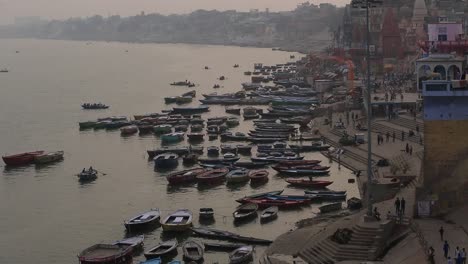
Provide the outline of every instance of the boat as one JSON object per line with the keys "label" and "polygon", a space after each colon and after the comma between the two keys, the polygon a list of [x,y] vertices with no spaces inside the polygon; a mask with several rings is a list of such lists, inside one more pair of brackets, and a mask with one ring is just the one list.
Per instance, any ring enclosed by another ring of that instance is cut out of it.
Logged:
{"label": "boat", "polygon": [[82,108],[86,110],[92,110],[103,109],[107,109],[110,107],[106,105],[101,103],[85,103],[81,105]]}
{"label": "boat", "polygon": [[234,221],[239,221],[253,218],[257,216],[258,204],[248,203],[246,204],[245,204],[236,209],[233,213]]}
{"label": "boat", "polygon": [[233,132],[226,132],[221,134],[221,139],[223,140],[240,141],[244,141],[249,139],[249,138],[245,133],[239,132],[231,133]]}
{"label": "boat", "polygon": [[188,129],[188,125],[178,125],[174,126],[174,132],[186,132]]}
{"label": "boat", "polygon": [[199,211],[199,218],[205,220],[209,219],[213,219],[214,217],[214,212],[213,208],[200,208]]}
{"label": "boat", "polygon": [[147,134],[152,132],[153,130],[153,125],[146,123],[139,123],[137,126],[140,136],[142,134]]}
{"label": "boat", "polygon": [[[7,73],[10,71],[8,69],[4,68],[5,69],[1,69],[0,72],[1,73]],[[17,53],[18,53],[18,52],[17,51]]]}
{"label": "boat", "polygon": [[207,242],[203,242],[204,245],[206,250],[225,251],[231,251],[241,247],[246,246],[245,244],[229,243],[223,243]]}
{"label": "boat", "polygon": [[198,155],[193,153],[188,153],[190,154],[186,154],[182,157],[183,161],[183,164],[187,165],[194,164],[198,162],[198,157],[199,157]]}
{"label": "boat", "polygon": [[147,259],[151,259],[168,255],[177,249],[178,243],[176,239],[171,239],[173,240],[166,241],[150,249],[144,253],[144,255]]}
{"label": "boat", "polygon": [[289,161],[300,160],[304,158],[303,156],[267,156],[265,157],[251,157],[251,160],[254,162],[259,162],[274,163],[284,161]]}
{"label": "boat", "polygon": [[361,208],[362,207],[362,203],[361,199],[360,199],[356,197],[353,197],[347,200],[347,208],[351,209],[352,210],[356,210]]}
{"label": "boat", "polygon": [[231,164],[235,167],[247,168],[248,169],[263,168],[269,164],[269,163],[262,162],[258,162],[242,161],[238,161]]}
{"label": "boat", "polygon": [[268,180],[268,178],[269,172],[266,170],[251,170],[253,171],[249,171],[248,176],[250,179],[252,183],[259,182],[263,182]]}
{"label": "boat", "polygon": [[242,108],[226,107],[225,110],[225,112],[231,114],[240,115],[241,109]]}
{"label": "boat", "polygon": [[322,213],[326,213],[339,210],[342,209],[342,203],[340,202],[335,202],[337,203],[333,203],[325,205],[319,207],[320,212]]}
{"label": "boat", "polygon": [[162,262],[161,258],[159,257],[155,258],[153,258],[148,260],[139,262],[139,264],[161,264]]}
{"label": "boat", "polygon": [[316,195],[328,195],[342,194],[346,194],[346,191],[339,191],[321,190],[305,190],[304,192],[305,194]]}
{"label": "boat", "polygon": [[201,132],[203,129],[203,125],[198,124],[194,124],[190,126],[191,131],[192,133],[195,132]]}
{"label": "boat", "polygon": [[313,143],[309,146],[302,146],[302,148],[306,148],[303,150],[310,151],[323,151],[327,150],[332,146],[321,141],[318,142],[311,142]]}
{"label": "boat", "polygon": [[98,123],[95,121],[86,121],[82,122],[79,122],[79,126],[80,130],[81,130],[87,129],[94,128],[94,126]]}
{"label": "boat", "polygon": [[131,231],[142,229],[153,226],[159,222],[160,218],[160,210],[158,209],[152,209],[148,211],[140,214],[124,222],[124,223],[126,230]]}
{"label": "boat", "polygon": [[196,235],[215,239],[225,239],[233,241],[238,241],[247,243],[258,244],[271,244],[272,242],[271,240],[259,239],[261,238],[247,237],[243,236],[227,231],[214,229],[212,228],[204,228],[200,227],[198,228],[192,228],[192,230]]}
{"label": "boat", "polygon": [[327,201],[342,200],[346,200],[347,194],[345,193],[341,194],[305,194],[310,196],[316,198],[314,199],[319,199],[323,201]]}
{"label": "boat", "polygon": [[174,153],[166,153],[158,155],[153,159],[155,168],[172,168],[177,166],[178,164],[178,155]]}
{"label": "boat", "polygon": [[243,73],[245,74],[244,75],[248,76],[252,75],[252,72],[251,71],[247,71]]}
{"label": "boat", "polygon": [[204,135],[206,134],[202,133],[195,133],[191,132],[193,133],[188,133],[187,136],[189,140],[193,141],[197,141],[197,140],[199,141],[204,139]]}
{"label": "boat", "polygon": [[219,147],[221,148],[221,152],[224,153],[237,153],[237,147],[231,145],[223,144]]}
{"label": "boat", "polygon": [[292,186],[303,187],[320,188],[324,188],[327,186],[332,184],[334,182],[332,181],[318,181],[306,179],[300,179],[288,178],[284,180]]}
{"label": "boat", "polygon": [[253,247],[251,246],[245,246],[234,250],[234,251],[229,254],[229,263],[232,264],[236,264],[250,262],[253,258]]}
{"label": "boat", "polygon": [[204,164],[226,164],[233,163],[239,160],[240,158],[240,157],[232,153],[227,153],[223,155],[223,158],[199,158],[199,162],[203,163]]}
{"label": "boat", "polygon": [[272,195],[278,195],[282,193],[283,193],[284,190],[275,190],[277,191],[272,191],[268,192],[260,193],[247,196],[244,197],[236,200],[236,201],[240,203],[241,202],[246,199],[254,199],[266,197]]}
{"label": "boat", "polygon": [[125,264],[129,264],[133,263],[133,250],[131,246],[127,245],[122,245],[100,244],[96,244],[84,250],[78,254],[78,257],[80,264],[105,264],[114,263]]}
{"label": "boat", "polygon": [[184,104],[191,103],[193,99],[193,97],[189,96],[177,96],[175,99],[175,103],[180,104]]}
{"label": "boat", "polygon": [[161,223],[162,227],[164,231],[184,231],[188,229],[192,226],[192,213],[190,210],[186,209],[180,209],[168,215]]}
{"label": "boat", "polygon": [[227,168],[215,168],[217,169],[208,170],[203,173],[200,174],[196,176],[198,183],[212,183],[219,182],[224,180],[226,175],[229,171],[229,169]]}
{"label": "boat", "polygon": [[207,147],[207,152],[208,156],[218,156],[220,151],[219,147],[215,146],[211,146]]}
{"label": "boat", "polygon": [[239,125],[239,119],[235,117],[229,117],[226,121],[226,125],[229,127],[234,127]]}
{"label": "boat", "polygon": [[196,90],[193,90],[182,94],[181,96],[184,97],[196,97]]}
{"label": "boat", "polygon": [[135,125],[131,125],[129,126],[125,126],[120,128],[121,135],[129,135],[134,134],[138,132],[138,127]]}
{"label": "boat", "polygon": [[44,153],[39,155],[35,155],[34,158],[34,163],[39,164],[44,164],[62,160],[64,155],[64,151],[54,151],[56,152],[52,152]]}
{"label": "boat", "polygon": [[295,208],[301,206],[306,205],[310,203],[310,199],[308,200],[302,200],[280,199],[274,199],[274,197],[265,197],[263,198],[258,198],[252,199],[248,198],[240,200],[240,203],[252,203],[256,204],[261,208],[267,208],[272,206],[276,206],[280,208]]}
{"label": "boat", "polygon": [[169,183],[169,184],[174,185],[180,184],[189,183],[197,181],[197,176],[205,172],[206,170],[202,168],[197,168],[195,169],[191,169],[177,172],[169,174],[166,178]]}
{"label": "boat", "polygon": [[191,82],[186,80],[185,81],[181,81],[170,83],[170,85],[177,86],[187,86],[192,87],[195,85]]}
{"label": "boat", "polygon": [[136,236],[120,240],[117,241],[112,244],[115,245],[127,245],[132,247],[133,251],[134,252],[143,249],[144,240],[145,236],[143,235],[138,235],[140,236]]}
{"label": "boat", "polygon": [[196,241],[190,240],[185,242],[182,246],[183,256],[184,254],[184,259],[188,261],[193,261],[198,262],[203,260],[204,252],[204,245]]}
{"label": "boat", "polygon": [[221,76],[220,75],[219,80],[225,80],[227,78],[225,76]]}
{"label": "boat", "polygon": [[280,161],[278,162],[278,166],[292,166],[309,165],[315,165],[320,163],[322,161],[318,160],[283,160],[285,161]]}
{"label": "boat", "polygon": [[203,105],[196,107],[174,107],[172,113],[187,114],[200,113],[209,111],[209,106]]}
{"label": "boat", "polygon": [[195,153],[202,154],[203,152],[203,147],[199,147],[191,146],[187,147],[183,146],[184,147],[162,147],[158,149],[152,150],[147,150],[148,155],[150,159],[156,156],[157,155],[167,153],[172,153],[180,155],[183,155],[191,153]]}
{"label": "boat", "polygon": [[276,206],[271,206],[262,211],[260,217],[261,222],[267,222],[273,220],[277,218],[279,208]]}
{"label": "boat", "polygon": [[257,112],[253,113],[248,113],[245,112],[244,111],[243,116],[245,120],[252,119],[256,119],[260,117],[260,116]]}
{"label": "boat", "polygon": [[229,172],[226,176],[226,179],[228,183],[239,183],[246,182],[250,180],[249,175],[249,170],[243,169],[236,169],[238,170],[233,170]]}
{"label": "boat", "polygon": [[164,134],[172,132],[172,125],[163,124],[161,125],[157,125],[153,127],[153,129],[154,133],[159,134]]}
{"label": "boat", "polygon": [[182,141],[184,138],[184,133],[182,132],[174,132],[176,133],[171,133],[162,135],[161,137],[161,141],[165,143],[173,143]]}
{"label": "boat", "polygon": [[237,151],[238,153],[245,154],[249,154],[251,153],[252,145],[243,145],[239,144],[241,145],[236,145]]}
{"label": "boat", "polygon": [[79,181],[83,182],[95,180],[97,177],[98,171],[96,170],[84,170],[78,174]]}
{"label": "boat", "polygon": [[26,165],[34,162],[35,157],[44,154],[44,151],[35,151],[31,152],[27,152],[13,155],[3,156],[2,157],[3,160],[6,165],[11,166],[17,166]]}
{"label": "boat", "polygon": [[289,175],[294,176],[319,176],[328,175],[330,171],[326,170],[310,168],[288,168],[276,167],[276,166],[272,168],[274,169],[280,173]]}

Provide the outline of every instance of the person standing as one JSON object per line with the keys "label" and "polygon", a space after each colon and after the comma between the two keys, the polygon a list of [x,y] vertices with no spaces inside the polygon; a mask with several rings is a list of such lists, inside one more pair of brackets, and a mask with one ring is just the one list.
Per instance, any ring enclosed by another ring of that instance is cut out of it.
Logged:
{"label": "person standing", "polygon": [[405,139],[405,133],[406,132],[402,131],[401,134],[402,141],[406,140]]}
{"label": "person standing", "polygon": [[461,252],[462,264],[466,264],[466,251],[464,247],[463,250]]}
{"label": "person standing", "polygon": [[459,264],[459,260],[460,252],[459,247],[457,246],[454,253],[454,260],[456,264]]}
{"label": "person standing", "polygon": [[413,151],[413,149],[411,145],[409,149],[409,154],[412,155]]}
{"label": "person standing", "polygon": [[404,198],[402,196],[402,198],[400,202],[400,214],[404,215],[405,211],[405,204],[406,202]]}
{"label": "person standing", "polygon": [[439,230],[441,241],[443,241],[444,237],[444,230],[442,225]]}
{"label": "person standing", "polygon": [[393,132],[392,135],[392,139],[394,143],[395,141],[396,135],[394,130]]}
{"label": "person standing", "polygon": [[409,145],[410,144],[406,143],[405,152],[408,153],[409,153]]}
{"label": "person standing", "polygon": [[386,135],[386,142],[389,142],[390,134],[387,130]]}
{"label": "person standing", "polygon": [[400,199],[397,197],[395,201],[395,202],[394,206],[395,204],[396,215],[398,215],[400,210]]}
{"label": "person standing", "polygon": [[450,248],[449,244],[448,243],[446,239],[443,246],[444,256],[446,258],[448,258],[448,252]]}

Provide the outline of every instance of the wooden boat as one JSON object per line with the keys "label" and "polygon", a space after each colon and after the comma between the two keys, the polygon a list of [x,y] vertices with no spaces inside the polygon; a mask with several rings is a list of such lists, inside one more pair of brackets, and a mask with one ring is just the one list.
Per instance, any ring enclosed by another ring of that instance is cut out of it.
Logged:
{"label": "wooden boat", "polygon": [[301,187],[323,188],[333,183],[333,181],[318,181],[306,179],[301,179],[287,178],[285,181],[294,186]]}
{"label": "wooden boat", "polygon": [[36,156],[43,155],[45,151],[35,151],[31,152],[27,152],[19,154],[5,156],[1,156],[5,164],[9,166],[20,166],[29,164],[33,162]]}
{"label": "wooden boat", "polygon": [[235,117],[229,117],[226,121],[226,125],[229,127],[234,127],[238,125],[239,125],[239,119]]}
{"label": "wooden boat", "polygon": [[184,93],[180,96],[184,97],[196,97],[196,90],[191,90],[191,91]]}
{"label": "wooden boat", "polygon": [[209,111],[209,106],[203,105],[196,107],[174,107],[172,113],[189,114],[206,112]]}
{"label": "wooden boat", "polygon": [[227,168],[218,168],[216,169],[208,170],[203,173],[200,174],[196,177],[199,183],[212,183],[219,182],[224,180],[226,175],[229,171],[229,169]]}
{"label": "wooden boat", "polygon": [[161,137],[161,141],[164,143],[173,143],[182,141],[184,138],[184,133],[182,132],[177,132],[175,133],[171,133],[162,135]]}
{"label": "wooden boat", "polygon": [[278,156],[280,157],[274,156],[267,156],[265,157],[251,157],[251,160],[254,162],[259,162],[274,163],[284,161],[289,161],[300,160],[304,158],[303,156],[296,156],[292,157],[288,156]]}
{"label": "wooden boat", "polygon": [[294,169],[284,168],[278,167],[280,168],[273,168],[280,173],[289,175],[294,176],[321,176],[329,174],[329,171],[327,170],[307,169]]}
{"label": "wooden boat", "polygon": [[175,239],[167,241],[166,241],[150,249],[144,253],[144,256],[148,259],[156,258],[159,257],[167,255],[171,253],[177,249],[178,241]]}
{"label": "wooden boat", "polygon": [[157,125],[153,127],[153,129],[154,133],[158,134],[162,134],[169,133],[172,131],[172,125],[164,124],[160,125]]}
{"label": "wooden boat", "polygon": [[233,154],[237,153],[237,147],[231,145],[223,144],[220,146],[221,152],[222,153],[235,153]]}
{"label": "wooden boat", "polygon": [[177,166],[178,164],[178,155],[174,153],[165,153],[157,156],[153,159],[155,168],[172,168]]}
{"label": "wooden boat", "polygon": [[267,222],[273,220],[277,218],[279,208],[276,206],[271,206],[262,211],[260,217],[261,222]]}
{"label": "wooden boat", "polygon": [[238,153],[245,154],[249,154],[251,153],[252,145],[236,145],[237,151]]}
{"label": "wooden boat", "polygon": [[243,161],[238,161],[231,164],[235,167],[247,168],[248,169],[263,168],[270,163],[261,162],[257,162]]}
{"label": "wooden boat", "polygon": [[180,184],[189,183],[197,181],[197,176],[205,172],[206,170],[202,168],[194,168],[196,169],[191,169],[177,172],[169,174],[166,178],[169,183],[169,184],[174,185]]}
{"label": "wooden boat", "polygon": [[183,161],[183,163],[187,165],[192,164],[194,164],[198,162],[198,155],[196,154],[190,153],[192,154],[187,154],[182,157]]}
{"label": "wooden boat", "polygon": [[192,102],[193,98],[194,97],[188,96],[178,96],[175,98],[175,102],[178,104],[186,104]]}
{"label": "wooden boat", "polygon": [[94,170],[86,170],[81,172],[77,175],[78,177],[80,182],[83,182],[95,180],[97,177],[98,171]]}
{"label": "wooden boat", "polygon": [[274,191],[267,192],[261,193],[259,193],[247,196],[244,197],[236,200],[237,202],[241,203],[243,200],[248,199],[256,199],[266,197],[272,195],[278,195],[282,193],[283,193],[284,190],[278,190]]}
{"label": "wooden boat", "polygon": [[157,224],[160,219],[160,210],[158,209],[152,209],[148,211],[140,214],[124,222],[125,227],[128,231],[132,231],[140,229],[143,229],[154,225]]}
{"label": "wooden boat", "polygon": [[151,150],[147,150],[147,151],[149,158],[152,158],[158,155],[166,153],[172,153],[176,154],[181,155],[192,153],[196,153],[201,154],[203,153],[203,147],[199,147],[191,146],[187,147],[183,146],[184,147],[161,147],[157,149]]}
{"label": "wooden boat", "polygon": [[197,228],[192,228],[192,230],[195,234],[199,236],[217,239],[226,239],[234,241],[238,241],[247,243],[258,244],[271,244],[272,241],[270,240],[261,239],[252,237],[247,237],[243,236],[227,231],[219,230],[211,228],[204,228],[201,227]]}
{"label": "wooden boat", "polygon": [[192,220],[193,216],[191,211],[187,209],[180,209],[168,215],[161,223],[162,227],[164,231],[184,231],[188,229],[192,226]]}
{"label": "wooden boat", "polygon": [[249,171],[248,176],[250,179],[252,183],[259,182],[267,181],[268,179],[269,172],[266,170],[251,170],[253,171]]}
{"label": "wooden boat", "polygon": [[132,247],[127,245],[120,245],[100,244],[96,244],[84,250],[78,254],[78,257],[80,264],[108,264],[112,263],[125,264],[129,264],[133,263]]}
{"label": "wooden boat", "polygon": [[231,132],[221,133],[221,138],[222,140],[239,141],[244,141],[249,139],[249,138],[245,133],[239,132],[233,133]]}
{"label": "wooden boat", "polygon": [[204,135],[206,134],[202,133],[188,133],[187,135],[188,139],[193,141],[198,140],[202,140],[204,139]]}
{"label": "wooden boat", "polygon": [[277,164],[277,165],[271,167],[274,169],[278,171],[291,169],[292,170],[309,170],[328,171],[330,168],[330,166],[312,165],[305,165],[289,166],[281,165]]}
{"label": "wooden boat", "polygon": [[[225,155],[223,158],[199,158],[199,160],[201,163],[208,164],[220,164],[233,163],[239,160],[241,158],[235,155],[233,157]],[[225,153],[228,154],[233,154],[231,153]]]}
{"label": "wooden boat", "polygon": [[278,166],[291,166],[308,165],[315,165],[320,163],[322,161],[318,160],[285,160],[283,161],[279,161]]}
{"label": "wooden boat", "polygon": [[229,172],[226,176],[226,179],[228,183],[239,183],[246,182],[250,180],[249,175],[249,170],[245,169],[236,169],[238,170],[233,170]]}
{"label": "wooden boat", "polygon": [[207,152],[208,156],[218,156],[220,152],[220,151],[219,147],[215,146],[210,146],[208,147],[207,148]]}
{"label": "wooden boat", "polygon": [[37,164],[44,164],[53,162],[57,161],[62,160],[64,155],[64,151],[55,151],[57,152],[52,152],[46,153],[39,155],[35,155],[34,158],[34,162]]}
{"label": "wooden boat", "polygon": [[82,108],[86,110],[94,110],[103,109],[107,109],[110,107],[106,105],[101,103],[85,103],[81,105]]}
{"label": "wooden boat", "polygon": [[79,126],[80,130],[81,130],[87,129],[94,128],[94,126],[98,123],[95,121],[86,121],[82,122],[79,122]]}
{"label": "wooden boat", "polygon": [[305,195],[309,195],[315,198],[315,199],[319,199],[323,201],[327,201],[342,200],[346,200],[346,193],[342,194],[307,194]]}
{"label": "wooden boat", "polygon": [[262,198],[258,198],[254,199],[247,198],[240,201],[242,203],[252,203],[256,204],[261,208],[267,208],[272,206],[276,206],[280,208],[293,208],[309,204],[311,200],[295,200],[277,199],[273,199],[270,197],[266,197]]}
{"label": "wooden boat", "polygon": [[351,209],[352,210],[360,209],[362,207],[362,203],[361,199],[354,197],[353,197],[347,200],[347,208]]}
{"label": "wooden boat", "polygon": [[188,86],[190,87],[193,83],[190,82],[190,81],[184,80],[186,81],[181,81],[170,83],[170,85],[177,86]]}
{"label": "wooden boat", "polygon": [[138,130],[140,135],[143,134],[147,134],[152,132],[153,130],[153,125],[146,123],[141,123],[137,125]]}
{"label": "wooden boat", "polygon": [[202,219],[206,220],[209,219],[213,219],[214,217],[214,212],[213,208],[200,208],[199,211],[199,218]]}
{"label": "wooden boat", "polygon": [[120,128],[121,135],[129,135],[134,134],[138,132],[138,127],[135,125],[131,125],[129,126],[125,126]]}
{"label": "wooden boat", "polygon": [[234,264],[245,263],[251,261],[253,258],[253,247],[251,246],[246,246],[239,248],[234,250],[234,251],[229,254],[229,262],[230,264]]}
{"label": "wooden boat", "polygon": [[234,220],[237,221],[245,220],[256,217],[257,215],[258,205],[253,203],[248,203],[246,204],[245,204],[236,209],[233,213]]}
{"label": "wooden boat", "polygon": [[204,255],[204,245],[198,242],[191,240],[185,242],[182,247],[184,258],[185,260],[189,261],[193,261],[197,262],[202,260]]}
{"label": "wooden boat", "polygon": [[240,115],[241,109],[239,108],[230,107],[226,107],[225,110],[226,113]]}
{"label": "wooden boat", "polygon": [[305,194],[318,195],[337,194],[346,194],[346,191],[338,191],[322,190],[305,190],[304,192]]}
{"label": "wooden boat", "polygon": [[116,241],[113,245],[127,245],[132,247],[133,251],[134,252],[143,249],[144,240],[145,236],[143,235],[138,235],[140,236],[136,236],[120,240]]}
{"label": "wooden boat", "polygon": [[203,242],[204,245],[206,250],[223,251],[231,251],[241,247],[246,246],[245,244],[229,243],[223,243],[207,242]]}
{"label": "wooden boat", "polygon": [[188,131],[188,125],[181,125],[183,124],[174,126],[174,132],[184,132]]}
{"label": "wooden boat", "polygon": [[162,262],[161,258],[159,257],[155,258],[153,258],[148,260],[139,262],[139,264],[161,264]]}
{"label": "wooden boat", "polygon": [[337,203],[333,203],[325,205],[319,207],[319,209],[321,213],[325,213],[335,211],[342,209],[342,203],[340,202],[335,202]]}

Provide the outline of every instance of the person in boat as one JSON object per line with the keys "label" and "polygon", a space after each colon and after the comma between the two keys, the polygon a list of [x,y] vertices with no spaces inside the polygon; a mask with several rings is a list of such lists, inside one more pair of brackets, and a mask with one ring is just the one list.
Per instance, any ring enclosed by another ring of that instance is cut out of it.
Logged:
{"label": "person in boat", "polygon": [[83,167],[82,173],[85,173],[86,171],[85,167],[84,169]]}
{"label": "person in boat", "polygon": [[92,166],[90,166],[89,171],[89,172],[93,172],[94,170]]}

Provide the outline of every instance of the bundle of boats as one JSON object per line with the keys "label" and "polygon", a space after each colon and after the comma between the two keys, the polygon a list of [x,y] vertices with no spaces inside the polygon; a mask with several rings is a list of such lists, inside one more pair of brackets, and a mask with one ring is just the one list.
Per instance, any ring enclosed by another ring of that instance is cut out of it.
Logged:
{"label": "bundle of boats", "polygon": [[41,151],[26,152],[18,154],[2,156],[4,163],[9,166],[21,166],[31,164],[33,163],[38,164],[46,164],[55,162],[63,160],[64,155],[64,151],[47,152],[40,150]]}
{"label": "bundle of boats", "polygon": [[183,86],[194,87],[195,85],[194,83],[187,80],[183,81],[179,81],[171,83],[170,85],[177,86]]}
{"label": "bundle of boats", "polygon": [[97,109],[108,109],[109,107],[110,106],[100,103],[85,103],[80,106],[84,109],[90,110]]}
{"label": "bundle of boats", "polygon": [[167,175],[166,178],[170,185],[188,184],[198,182],[198,184],[212,184],[227,181],[227,183],[241,183],[251,181],[254,183],[268,181],[269,172],[266,170],[248,170],[250,169],[231,167],[231,168],[220,166],[210,168],[197,168],[180,171],[172,173]]}
{"label": "bundle of boats", "polygon": [[169,97],[165,97],[164,99],[166,104],[176,103],[179,104],[183,104],[192,102],[192,99],[196,96],[196,92],[197,91],[193,90],[180,95],[182,96]]}

